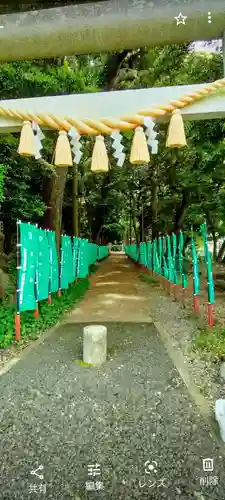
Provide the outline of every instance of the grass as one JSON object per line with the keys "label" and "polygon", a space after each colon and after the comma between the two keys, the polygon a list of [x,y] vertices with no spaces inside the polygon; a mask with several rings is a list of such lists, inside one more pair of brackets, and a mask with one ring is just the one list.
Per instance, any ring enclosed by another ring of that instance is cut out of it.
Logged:
{"label": "grass", "polygon": [[[90,283],[89,279],[85,278],[71,284],[68,289],[62,292],[62,296],[58,297],[57,293],[52,294],[52,304],[50,305],[45,301],[39,302],[39,319],[35,319],[33,311],[22,312],[20,316],[21,318],[21,344],[29,338],[34,340],[38,338],[43,332],[57,324],[64,314],[70,310],[81,301],[89,287]],[[16,310],[15,305],[11,305],[7,302],[0,305],[0,348],[6,348],[13,342],[15,333],[15,316]],[[90,267],[89,276],[95,272],[98,266],[94,265]]]}
{"label": "grass", "polygon": [[204,357],[211,358],[219,358],[225,356],[225,327],[221,327],[216,325],[212,328],[199,329],[194,340],[194,344],[193,349],[199,351]]}
{"label": "grass", "polygon": [[74,362],[80,366],[81,366],[89,368],[95,367],[96,365],[84,362],[85,361],[79,360],[74,360],[76,361]]}
{"label": "grass", "polygon": [[158,285],[158,281],[155,276],[150,276],[152,275],[141,273],[143,274],[139,274],[141,275],[139,276],[142,281],[153,285]]}

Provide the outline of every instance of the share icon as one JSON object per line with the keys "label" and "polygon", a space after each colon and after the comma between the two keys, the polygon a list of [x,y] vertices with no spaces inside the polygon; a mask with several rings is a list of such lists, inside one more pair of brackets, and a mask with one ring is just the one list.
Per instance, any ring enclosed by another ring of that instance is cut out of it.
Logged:
{"label": "share icon", "polygon": [[39,479],[43,480],[43,476],[42,474],[38,474],[38,470],[39,471],[43,470],[43,465],[41,465],[36,469],[31,471],[31,475],[36,475]]}

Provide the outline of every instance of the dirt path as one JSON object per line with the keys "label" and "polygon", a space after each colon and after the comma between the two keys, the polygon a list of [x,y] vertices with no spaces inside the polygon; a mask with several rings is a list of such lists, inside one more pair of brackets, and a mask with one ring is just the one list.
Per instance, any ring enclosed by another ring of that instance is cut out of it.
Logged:
{"label": "dirt path", "polygon": [[[7,373],[0,377],[0,487],[2,500],[31,500],[35,498],[47,500],[145,500],[224,500],[225,475],[224,470],[225,457],[224,448],[215,435],[211,421],[203,416],[194,401],[151,319],[151,297],[148,284],[139,281],[139,270],[124,257],[112,257],[104,261],[92,281],[92,286],[81,305],[58,328],[36,345]],[[99,368],[87,368],[77,361],[82,359],[82,336],[84,324],[96,321],[107,325],[108,361]],[[213,472],[203,471],[202,459],[213,458]],[[41,465],[43,479],[30,473]],[[91,467],[100,472],[100,476],[89,475]]]}
{"label": "dirt path", "polygon": [[134,264],[128,261],[128,259],[123,255],[112,255],[102,263],[97,273],[92,277],[90,290],[87,293],[79,308],[75,309],[71,314],[69,321],[79,323],[84,321],[93,322],[99,321],[146,322],[152,322],[149,310],[149,306],[148,299],[145,294],[140,292],[140,285],[139,274]]}

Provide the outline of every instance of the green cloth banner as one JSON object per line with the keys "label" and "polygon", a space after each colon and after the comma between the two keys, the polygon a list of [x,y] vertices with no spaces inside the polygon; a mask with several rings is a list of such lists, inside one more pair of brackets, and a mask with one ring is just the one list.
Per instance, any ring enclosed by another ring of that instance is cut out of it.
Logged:
{"label": "green cloth banner", "polygon": [[147,242],[147,266],[151,271],[152,269],[152,244],[151,242]]}
{"label": "green cloth banner", "polygon": [[163,254],[163,273],[165,278],[168,279],[169,279],[168,267],[167,264],[165,256]]}
{"label": "green cloth banner", "polygon": [[177,238],[176,234],[172,233],[172,249],[173,249],[172,253],[173,271],[173,280],[174,284],[178,284],[178,278],[176,266],[176,262],[177,246]]}
{"label": "green cloth banner", "polygon": [[202,224],[200,227],[204,245],[204,255],[205,261],[207,268],[208,288],[208,301],[211,305],[215,302],[214,285],[212,266],[211,255],[208,249],[207,234],[207,229],[206,224]]}
{"label": "green cloth banner", "polygon": [[103,259],[109,255],[109,251],[108,246],[98,246],[97,253],[97,260],[99,260]]}
{"label": "green cloth banner", "polygon": [[80,238],[76,237],[74,237],[73,240],[73,279],[75,280],[77,277],[78,266],[79,250],[80,242]]}
{"label": "green cloth banner", "polygon": [[163,271],[163,275],[167,280],[168,278],[168,268],[166,259],[167,249],[167,245],[166,238],[167,237],[163,236],[162,241],[162,248],[163,254],[162,259]]}
{"label": "green cloth banner", "polygon": [[171,240],[169,235],[167,235],[167,253],[168,271],[168,277],[169,281],[174,282],[174,279],[173,264],[171,250]]}
{"label": "green cloth banner", "polygon": [[159,266],[159,273],[162,274],[164,273],[162,273],[163,261],[163,244],[162,237],[159,237],[158,240],[158,250]]}
{"label": "green cloth banner", "polygon": [[88,266],[92,265],[97,261],[98,257],[98,245],[97,245],[93,243],[88,243],[87,251],[88,257]]}
{"label": "green cloth banner", "polygon": [[57,250],[56,243],[55,232],[48,230],[47,233],[48,242],[49,250],[49,277],[50,281],[49,288],[50,293],[54,293],[58,291],[59,287],[59,266]]}
{"label": "green cloth banner", "polygon": [[80,253],[78,275],[79,278],[86,278],[88,274],[89,270],[88,253],[88,240],[82,239],[80,241]]}
{"label": "green cloth banner", "polygon": [[37,230],[36,226],[30,224],[24,223],[19,223],[19,232],[20,254],[20,268],[18,271],[18,290],[19,298],[18,302],[19,312],[31,310],[36,310],[35,282],[36,274],[37,248]]}
{"label": "green cloth banner", "polygon": [[183,233],[184,232],[180,231],[179,244],[179,259],[180,277],[182,285],[182,289],[187,288],[188,284],[188,279],[185,271],[183,265],[183,252],[184,244]]}
{"label": "green cloth banner", "polygon": [[70,283],[72,283],[73,279],[73,267],[72,248],[71,239],[69,236],[63,235],[61,237],[61,267],[60,288],[63,289],[67,289]]}
{"label": "green cloth banner", "polygon": [[156,238],[153,242],[153,270],[155,273],[159,273],[159,262],[157,248],[157,240]]}
{"label": "green cloth banner", "polygon": [[37,282],[37,300],[39,301],[47,299],[49,294],[49,275],[50,271],[49,258],[49,252],[48,239],[46,230],[40,229],[37,228],[37,259],[36,263],[37,267],[37,276],[36,274]]}
{"label": "green cloth banner", "polygon": [[61,250],[60,277],[59,276],[59,267],[57,250],[55,232],[38,228],[32,224],[26,223],[18,222],[18,242],[20,250],[20,265],[18,270],[17,285],[17,312],[32,310],[36,310],[37,302],[48,299],[49,293],[54,293],[61,289],[67,289],[69,286],[77,277],[84,278],[89,274],[89,266],[95,263],[97,259],[106,257],[109,253],[108,246],[99,246],[93,243],[89,243],[87,239],[73,238],[73,245],[70,237],[65,235],[61,236]]}
{"label": "green cloth banner", "polygon": [[192,258],[193,268],[193,281],[194,295],[198,295],[200,290],[199,268],[198,265],[198,258],[194,240],[192,236],[191,243]]}

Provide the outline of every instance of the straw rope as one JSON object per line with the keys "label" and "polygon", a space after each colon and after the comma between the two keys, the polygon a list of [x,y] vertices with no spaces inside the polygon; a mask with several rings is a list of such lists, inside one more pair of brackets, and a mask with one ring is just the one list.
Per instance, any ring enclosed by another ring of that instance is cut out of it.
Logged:
{"label": "straw rope", "polygon": [[188,93],[186,94],[178,100],[172,100],[166,105],[161,105],[139,110],[136,115],[122,116],[118,119],[110,117],[97,120],[91,119],[77,120],[70,117],[62,117],[51,114],[28,112],[18,109],[13,110],[2,106],[0,106],[0,116],[18,119],[22,121],[27,120],[31,121],[34,120],[38,125],[43,127],[46,126],[52,129],[69,131],[72,126],[76,128],[80,134],[93,135],[106,134],[110,134],[115,130],[125,131],[133,129],[140,125],[144,125],[144,117],[150,117],[156,119],[172,112],[177,109],[181,109],[192,104],[201,99],[225,87],[225,77],[210,84],[207,84],[196,92]]}

